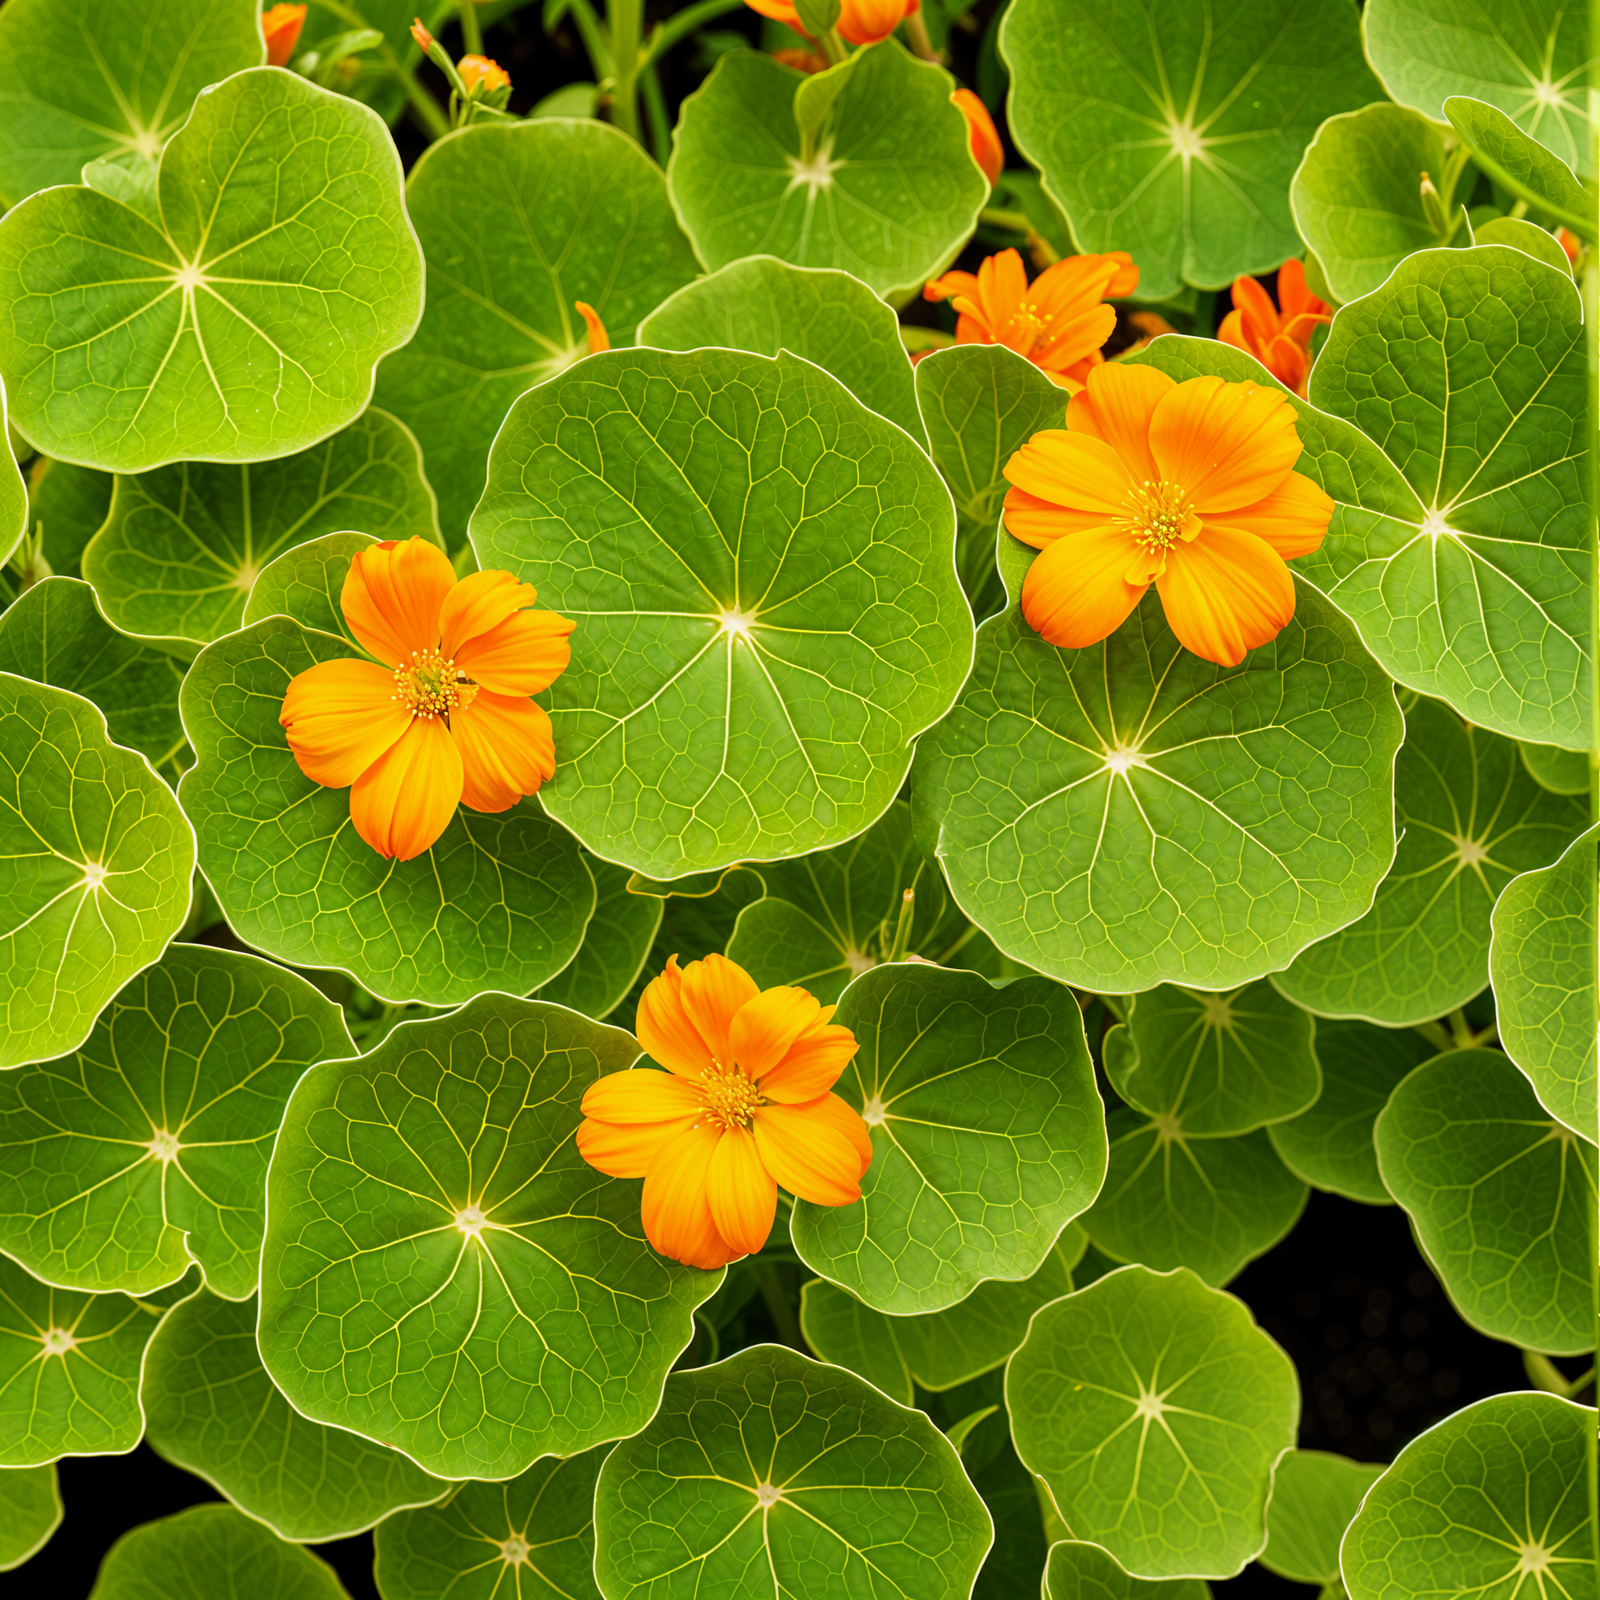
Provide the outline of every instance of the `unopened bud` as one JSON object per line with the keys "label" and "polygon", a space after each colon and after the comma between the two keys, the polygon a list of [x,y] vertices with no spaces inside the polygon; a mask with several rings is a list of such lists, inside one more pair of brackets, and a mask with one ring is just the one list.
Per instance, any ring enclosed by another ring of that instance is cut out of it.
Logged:
{"label": "unopened bud", "polygon": [[583,302],[575,302],[575,308],[583,318],[588,328],[587,347],[587,354],[592,355],[609,351],[611,347],[608,335],[601,318],[591,306]]}
{"label": "unopened bud", "polygon": [[1424,170],[1421,174],[1420,193],[1424,215],[1432,231],[1441,239],[1447,239],[1453,231],[1442,199],[1428,172]]}
{"label": "unopened bud", "polygon": [[430,52],[434,44],[434,38],[418,17],[414,19],[410,32],[412,37],[418,48],[426,54]]}
{"label": "unopened bud", "polygon": [[509,76],[494,60],[478,55],[468,55],[462,57],[457,64],[457,70],[469,94],[490,95],[502,89],[509,90],[512,84]]}
{"label": "unopened bud", "polygon": [[271,6],[261,15],[261,27],[267,50],[267,65],[283,67],[289,64],[307,15],[307,4],[278,3]]}

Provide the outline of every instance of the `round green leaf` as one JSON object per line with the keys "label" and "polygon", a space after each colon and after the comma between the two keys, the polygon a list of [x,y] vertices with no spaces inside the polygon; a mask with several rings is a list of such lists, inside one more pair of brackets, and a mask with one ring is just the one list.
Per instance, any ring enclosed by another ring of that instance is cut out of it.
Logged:
{"label": "round green leaf", "polygon": [[1267,272],[1303,250],[1288,206],[1288,182],[1306,145],[1323,119],[1379,98],[1379,88],[1363,58],[1355,9],[1293,0],[1159,0],[1110,16],[1093,0],[1017,0],[1000,27],[1000,52],[1012,75],[1009,121],[1019,148],[1043,175],[1047,191],[1066,213],[1079,247],[1088,251],[1127,250],[1141,269],[1141,293],[1156,299],[1170,297],[1186,282],[1217,290],[1241,274]]}
{"label": "round green leaf", "polygon": [[378,375],[377,401],[408,424],[420,439],[449,541],[457,540],[483,488],[490,443],[516,396],[584,356],[588,334],[574,303],[590,303],[603,320],[613,346],[632,343],[641,317],[697,274],[693,252],[674,219],[661,172],[634,141],[603,123],[591,120],[541,119],[525,123],[479,122],[432,144],[410,171],[405,198],[426,259],[427,307],[413,340],[385,360]]}
{"label": "round green leaf", "polygon": [[1498,1050],[1452,1050],[1415,1069],[1395,1091],[1374,1130],[1384,1183],[1411,1218],[1418,1240],[1463,1319],[1495,1338],[1554,1355],[1580,1355],[1596,1348],[1589,1240],[1596,1196],[1594,1147],[1545,1113],[1522,1074]]}
{"label": "round green leaf", "polygon": [[904,780],[916,736],[946,712],[970,663],[971,619],[953,570],[951,502],[927,456],[900,430],[864,408],[837,380],[793,355],[633,350],[597,356],[521,398],[492,449],[489,487],[472,520],[472,543],[483,566],[509,569],[577,624],[571,665],[549,690],[559,774],[541,794],[548,811],[596,853],[663,880],[748,859],[797,855],[854,837],[884,812]]}
{"label": "round green leaf", "polygon": [[0,1247],[45,1281],[69,1288],[142,1294],[175,1281],[198,1261],[213,1292],[240,1301],[256,1293],[267,1165],[290,1090],[309,1065],[354,1051],[339,1009],[302,978],[251,956],[195,944],[173,944],[158,963],[133,979],[100,1015],[86,1043],[75,1053],[0,1078]]}
{"label": "round green leaf", "polygon": [[1528,1078],[1545,1109],[1588,1138],[1597,1132],[1595,979],[1590,957],[1597,919],[1597,845],[1600,829],[1591,828],[1571,845],[1555,865],[1520,876],[1507,886],[1494,908],[1490,964],[1500,1039],[1508,1056]]}
{"label": "round green leaf", "polygon": [[887,1593],[919,1596],[919,1600],[966,1600],[991,1540],[990,1520],[949,1443],[922,1412],[900,1407],[852,1375],[771,1345],[750,1348],[715,1366],[675,1374],[668,1379],[660,1410],[643,1432],[618,1444],[601,1467],[595,1498],[596,1579],[605,1600],[687,1600],[710,1593],[741,1596],[741,1600],[875,1600]]}
{"label": "round green leaf", "polygon": [[359,838],[350,822],[348,791],[325,788],[304,777],[288,747],[278,718],[289,680],[318,661],[355,654],[348,642],[271,615],[205,648],[188,672],[181,697],[184,722],[198,759],[179,784],[181,802],[198,835],[201,867],[229,923],[242,940],[291,965],[342,969],[386,1002],[452,1005],[490,989],[523,994],[560,973],[577,952],[595,903],[594,885],[575,842],[546,818],[535,799],[495,816],[461,810],[432,849],[409,863],[386,860]]}
{"label": "round green leaf", "polygon": [[1322,1094],[1311,1108],[1296,1118],[1274,1124],[1267,1130],[1282,1162],[1296,1175],[1314,1187],[1368,1204],[1390,1204],[1391,1198],[1380,1174],[1372,1129],[1395,1087],[1413,1068],[1434,1054],[1434,1046],[1412,1029],[1383,1029],[1363,1021],[1319,1021],[1316,1031],[1316,1051],[1322,1074]]}
{"label": "round green leaf", "polygon": [[40,1282],[8,1258],[0,1255],[0,1467],[36,1466],[66,1455],[122,1454],[136,1447],[145,1426],[138,1393],[145,1348],[161,1323],[161,1309],[118,1294],[92,1295],[54,1288]]}
{"label": "round green leaf", "polygon": [[1536,0],[1510,7],[1487,0],[1368,0],[1363,19],[1369,58],[1392,98],[1436,118],[1441,116],[1445,98],[1467,95],[1494,105],[1571,166],[1587,165],[1588,145],[1584,106],[1584,68],[1590,54],[1583,11],[1560,0]]}
{"label": "round green leaf", "polygon": [[1042,1478],[1074,1534],[1105,1549],[1125,1572],[1144,1578],[1230,1577],[1261,1551],[1266,1539],[1265,1512],[1275,1462],[1294,1444],[1300,1398],[1290,1359],[1255,1323],[1243,1302],[1205,1286],[1189,1272],[1155,1273],[1137,1266],[1120,1269],[1039,1311],[1007,1370],[1005,1393],[1017,1450],[1024,1464]]}
{"label": "round green leaf", "polygon": [[1132,1106],[1190,1137],[1244,1133],[1302,1112],[1314,1103],[1322,1086],[1311,1018],[1263,982],[1229,994],[1196,993],[1166,985],[1130,998],[1125,1024],[1110,1031],[1102,1046],[1105,1069],[1117,1093]]}
{"label": "round green leaf", "polygon": [[1152,594],[1106,642],[1080,651],[1046,645],[1015,609],[982,625],[975,665],[954,711],[920,743],[912,797],[920,837],[935,847],[958,903],[1004,953],[1056,978],[1096,993],[1129,993],[1165,982],[1230,989],[1285,965],[1305,945],[1361,915],[1394,855],[1389,775],[1403,724],[1390,687],[1339,612],[1302,584],[1293,621],[1236,668],[1220,668],[1181,649]]}
{"label": "round green leaf", "polygon": [[187,744],[177,709],[183,668],[172,656],[130,640],[106,621],[94,588],[75,578],[52,576],[30,586],[0,617],[0,671],[74,692],[93,702],[104,715],[110,740],[144,755],[158,769],[175,762]]}
{"label": "round green leaf", "polygon": [[261,571],[248,596],[240,624],[241,628],[274,615],[289,616],[309,629],[345,638],[355,651],[361,649],[344,618],[341,598],[344,579],[354,554],[379,542],[366,533],[346,531],[330,534],[283,551]]}
{"label": "round green leaf", "polygon": [[1556,746],[1525,743],[1518,745],[1523,764],[1540,785],[1554,793],[1565,795],[1587,795],[1590,787],[1588,751],[1569,751]]}
{"label": "round green leaf", "polygon": [[240,465],[182,462],[136,476],[118,476],[108,518],[82,555],[83,575],[95,585],[112,625],[131,635],[203,644],[241,627],[247,599],[264,566],[289,547],[352,527],[379,539],[440,538],[433,494],[422,474],[420,453],[409,429],[379,410],[369,409],[358,420],[308,450],[267,462]]}
{"label": "round green leaf", "polygon": [[410,337],[421,311],[421,258],[403,206],[398,155],[382,121],[368,109],[280,68],[239,71],[203,96],[161,154],[158,190],[161,226],[92,188],[60,187],[38,193],[0,218],[0,358],[18,431],[51,456],[120,472],[141,472],[179,459],[245,462],[301,450],[348,423],[368,405],[377,360]]}
{"label": "round green leaf", "polygon": [[587,854],[583,857],[596,885],[596,907],[577,955],[563,971],[535,991],[535,997],[601,1020],[621,1005],[641,973],[663,922],[664,903],[661,899],[628,891],[629,870]]}
{"label": "round green leaf", "polygon": [[[1419,183],[1424,171],[1440,179],[1451,164],[1450,148],[1460,143],[1449,127],[1397,105],[1381,102],[1326,120],[1317,132],[1292,180],[1290,197],[1299,231],[1318,258],[1328,283],[1340,302],[1349,302],[1378,288],[1402,259],[1416,251],[1444,244],[1427,217]],[[1461,223],[1459,200],[1470,193],[1476,175],[1468,166],[1457,184],[1454,223]]]}
{"label": "round green leaf", "polygon": [[1444,101],[1444,113],[1472,153],[1479,168],[1497,185],[1533,205],[1537,212],[1574,230],[1581,238],[1595,241],[1596,227],[1593,202],[1570,166],[1525,132],[1499,108],[1472,97],[1450,96]]}
{"label": "round green leaf", "polygon": [[950,99],[954,84],[942,68],[914,59],[891,39],[855,56],[828,122],[807,153],[793,106],[805,76],[765,55],[736,50],[721,56],[706,80],[684,103],[667,172],[673,204],[702,261],[713,271],[748,255],[769,254],[796,266],[847,271],[891,303],[907,298],[943,269],[970,236],[989,189],[970,152],[968,123]]}
{"label": "round green leaf", "polygon": [[103,1560],[90,1600],[217,1600],[221,1596],[260,1596],[264,1600],[349,1600],[333,1571],[307,1549],[278,1538],[270,1529],[227,1504],[201,1504],[169,1517],[135,1527],[116,1542]]}
{"label": "round green leaf", "polygon": [[0,1068],[49,1058],[82,1044],[104,1004],[133,976],[155,960],[188,916],[195,859],[194,832],[144,757],[108,742],[106,719],[90,700],[0,671],[0,854],[8,862],[0,913]]}
{"label": "round green leaf", "polygon": [[1351,1600],[1415,1600],[1419,1597],[1472,1595],[1477,1600],[1528,1600],[1532,1595],[1591,1600],[1598,1594],[1585,1493],[1587,1440],[1594,1427],[1594,1412],[1547,1393],[1515,1393],[1491,1397],[1461,1410],[1410,1442],[1369,1492],[1340,1549],[1342,1573]]}
{"label": "round green leaf", "polygon": [[0,1572],[12,1570],[24,1564],[46,1544],[62,1521],[63,1511],[56,1466],[52,1463],[31,1467],[0,1469]]}
{"label": "round green leaf", "polygon": [[638,331],[638,344],[674,352],[721,346],[775,357],[781,349],[802,357],[832,374],[870,410],[890,419],[926,448],[927,440],[913,385],[913,372],[894,311],[865,284],[845,272],[791,266],[773,256],[761,255],[735,261],[679,290],[642,321]]}
{"label": "round green leaf", "polygon": [[1498,216],[1473,228],[1473,244],[1501,244],[1516,248],[1542,262],[1573,276],[1572,264],[1555,235],[1547,229],[1525,219],[1508,216]]}
{"label": "round green leaf", "polygon": [[1123,1107],[1108,1116],[1109,1164],[1104,1188],[1081,1222],[1093,1243],[1115,1260],[1139,1262],[1158,1270],[1187,1267],[1207,1283],[1220,1286],[1290,1233],[1308,1197],[1306,1187],[1279,1159],[1266,1129],[1231,1138],[1188,1138],[1164,1116],[1149,1118]]}
{"label": "round green leaf", "polygon": [[1395,861],[1366,916],[1307,949],[1271,981],[1291,1000],[1321,1016],[1360,1017],[1389,1027],[1410,1026],[1444,1015],[1462,1005],[1488,985],[1491,914],[1499,895],[1516,874],[1553,862],[1587,821],[1587,804],[1548,793],[1526,773],[1513,741],[1465,725],[1446,705],[1421,699],[1406,714],[1406,738],[1395,767],[1395,807],[1399,841]]}
{"label": "round green leaf", "polygon": [[895,1315],[938,1311],[964,1300],[983,1279],[1022,1280],[1038,1271],[1064,1226],[1090,1204],[1105,1175],[1102,1111],[1076,1000],[1064,987],[1034,976],[997,988],[975,974],[910,963],[880,966],[860,976],[842,996],[834,1021],[853,1030],[860,1048],[834,1090],[864,1115],[874,1149],[859,1204],[830,1208],[797,1199],[790,1229],[803,1262],[875,1309]]}
{"label": "round green leaf", "polygon": [[1296,1449],[1282,1459],[1276,1468],[1268,1511],[1268,1543],[1259,1560],[1270,1571],[1295,1582],[1327,1586],[1339,1584],[1339,1544],[1367,1491],[1386,1469],[1323,1452]]}
{"label": "round green leaf", "polygon": [[1209,1600],[1211,1587],[1201,1579],[1185,1578],[1156,1582],[1127,1576],[1104,1550],[1095,1545],[1063,1539],[1050,1546],[1042,1590],[1043,1600],[1160,1600]]}
{"label": "round green leaf", "polygon": [[965,1299],[943,1311],[920,1316],[887,1316],[863,1304],[842,1287],[823,1279],[812,1279],[803,1286],[799,1318],[804,1339],[824,1360],[850,1369],[905,1405],[914,1404],[914,1384],[935,1392],[952,1389],[1000,1366],[1024,1339],[1030,1317],[1039,1307],[1072,1290],[1071,1268],[1087,1242],[1080,1228],[1070,1226],[1032,1276],[1019,1282],[991,1280],[980,1283]]}
{"label": "round green leaf", "polygon": [[265,54],[254,0],[134,0],[109,6],[98,0],[13,0],[0,16],[0,58],[6,62],[6,82],[0,89],[0,204],[14,206],[30,193],[52,186],[76,184],[84,164],[106,156],[153,162],[202,89],[241,69],[260,65]]}
{"label": "round green leaf", "polygon": [[255,1302],[233,1303],[203,1292],[169,1312],[147,1354],[142,1388],[148,1441],[163,1458],[207,1480],[237,1506],[287,1540],[317,1542],[355,1535],[398,1509],[427,1504],[446,1494],[451,1486],[422,1471],[403,1456],[343,1430],[319,1426],[296,1413],[263,1370],[255,1342]]}
{"label": "round green leaf", "polygon": [[604,1177],[581,1159],[573,1142],[583,1092],[600,1074],[629,1067],[640,1053],[632,1036],[551,1005],[487,995],[445,1018],[400,1025],[365,1058],[323,1064],[305,1075],[291,1099],[269,1173],[259,1343],[266,1369],[302,1415],[391,1445],[439,1476],[497,1478],[520,1474],[541,1454],[569,1454],[638,1430],[655,1411],[666,1372],[692,1336],[692,1310],[718,1288],[722,1275],[681,1267],[654,1253],[643,1236],[637,1186]]}
{"label": "round green leaf", "polygon": [[1588,743],[1587,522],[1582,474],[1585,377],[1579,296],[1570,276],[1504,245],[1423,251],[1402,262],[1377,291],[1340,311],[1311,372],[1311,404],[1355,424],[1386,460],[1337,437],[1324,440],[1314,419],[1302,413],[1300,431],[1322,482],[1341,507],[1322,549],[1296,565],[1351,618],[1386,670],[1413,689],[1447,700],[1467,721],[1519,739],[1583,749]]}
{"label": "round green leaf", "polygon": [[569,1458],[543,1458],[516,1479],[500,1484],[466,1483],[445,1503],[389,1516],[375,1530],[376,1580],[384,1600],[601,1600],[594,1581],[594,1484],[606,1451],[598,1449]]}

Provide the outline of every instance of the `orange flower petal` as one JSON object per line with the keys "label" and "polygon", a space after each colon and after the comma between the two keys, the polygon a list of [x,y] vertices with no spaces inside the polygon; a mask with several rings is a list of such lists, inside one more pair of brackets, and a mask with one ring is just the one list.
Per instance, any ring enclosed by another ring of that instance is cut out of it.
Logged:
{"label": "orange flower petal", "polygon": [[785,1056],[761,1081],[761,1093],[769,1100],[785,1104],[800,1104],[817,1098],[828,1092],[860,1048],[855,1036],[849,1028],[825,1023],[830,1009],[822,1014],[822,1021],[794,1043]]}
{"label": "orange flower petal", "polygon": [[850,1203],[860,1198],[859,1179],[863,1170],[857,1146],[840,1125],[840,1118],[832,1109],[818,1116],[814,1110],[822,1101],[799,1106],[767,1105],[758,1110],[752,1124],[756,1147],[766,1170],[790,1193],[819,1204],[836,1205]]}
{"label": "orange flower petal", "polygon": [[452,714],[451,729],[463,762],[462,802],[474,810],[491,813],[506,810],[525,795],[533,794],[554,775],[553,732],[548,714],[533,701],[480,691],[469,705]]}
{"label": "orange flower petal", "polygon": [[402,737],[355,781],[350,798],[351,819],[359,835],[382,856],[408,861],[428,850],[449,826],[462,795],[463,775],[461,755],[442,721],[415,718]]}
{"label": "orange flower petal", "polygon": [[762,1164],[751,1132],[737,1127],[725,1131],[712,1152],[706,1177],[706,1193],[715,1230],[736,1254],[754,1254],[763,1248],[772,1230],[776,1203],[776,1183]]}
{"label": "orange flower petal", "polygon": [[923,294],[925,301],[936,302],[949,299],[959,295],[971,300],[980,292],[976,275],[960,271],[951,271],[925,284]]}
{"label": "orange flower petal", "polygon": [[1292,576],[1279,555],[1253,534],[1207,525],[1199,539],[1170,548],[1165,571],[1156,582],[1169,625],[1181,644],[1196,655],[1224,666],[1238,666],[1247,651],[1269,642],[1293,616],[1295,600]]}
{"label": "orange flower petal", "polygon": [[697,1080],[714,1065],[710,1049],[684,1009],[681,992],[683,977],[674,954],[661,975],[645,987],[637,1007],[635,1033],[642,1047],[652,1060],[680,1076]]}
{"label": "orange flower petal", "polygon": [[568,639],[577,623],[550,611],[520,610],[483,634],[463,639],[453,653],[457,666],[479,685],[500,695],[524,697],[543,691],[567,667],[571,654]]}
{"label": "orange flower petal", "polygon": [[650,1243],[660,1253],[684,1264],[709,1269],[719,1268],[739,1252],[722,1239],[714,1224],[707,1193],[707,1173],[723,1130],[713,1123],[681,1132],[662,1147],[646,1175],[641,1203],[641,1220]]}
{"label": "orange flower petal", "polygon": [[1332,308],[1312,292],[1306,282],[1304,261],[1292,257],[1280,266],[1277,279],[1278,299],[1282,317],[1287,322],[1307,316],[1317,322],[1331,319]]}
{"label": "orange flower petal", "polygon": [[305,776],[324,786],[340,788],[350,785],[404,735],[412,720],[410,711],[396,699],[393,673],[377,664],[348,658],[321,662],[292,679],[286,691],[280,721],[287,731],[287,742]]}
{"label": "orange flower petal", "polygon": [[691,1129],[695,1123],[693,1117],[682,1117],[669,1121],[641,1124],[621,1125],[585,1119],[577,1129],[576,1142],[580,1154],[588,1164],[612,1177],[628,1179],[644,1178],[663,1149],[675,1138]]}
{"label": "orange flower petal", "polygon": [[1217,340],[1252,355],[1256,353],[1245,335],[1242,312],[1234,309],[1225,316],[1216,333]]}
{"label": "orange flower petal", "polygon": [[439,648],[446,658],[455,658],[467,641],[488,633],[507,619],[535,604],[538,595],[534,586],[519,582],[510,572],[490,570],[470,573],[454,584],[442,602],[438,616]]}
{"label": "orange flower petal", "polygon": [[1312,553],[1321,546],[1335,508],[1335,502],[1307,476],[1293,471],[1271,495],[1254,505],[1205,522],[1207,532],[1218,526],[1250,534],[1268,544],[1284,560]]}
{"label": "orange flower petal", "polygon": [[1115,364],[1096,367],[1086,375],[1084,391],[1073,398],[1066,413],[1066,428],[1069,433],[1102,441],[1121,459],[1132,482],[1155,480],[1159,474],[1149,446],[1149,426],[1159,403],[1177,387],[1175,380],[1152,366]]}
{"label": "orange flower petal", "polygon": [[601,318],[592,306],[582,301],[575,301],[574,306],[584,321],[587,329],[587,354],[593,355],[609,351],[611,347],[609,336]]}
{"label": "orange flower petal", "polygon": [[1005,527],[1013,536],[1037,549],[1042,549],[1059,539],[1076,533],[1106,527],[1107,519],[1105,512],[1084,512],[1061,507],[1013,486],[1007,491],[1003,504]]}
{"label": "orange flower petal", "polygon": [[868,1170],[874,1154],[870,1130],[861,1115],[847,1102],[836,1094],[828,1094],[809,1107],[808,1114],[831,1125],[844,1136],[856,1153],[860,1177]]}
{"label": "orange flower petal", "polygon": [[1094,513],[1101,522],[1130,515],[1129,495],[1136,481],[1113,447],[1087,434],[1057,430],[1044,430],[1035,434],[1010,457],[1002,471],[1009,483],[1044,501],[1073,511]]}
{"label": "orange flower petal", "polygon": [[1292,405],[1276,390],[1206,376],[1181,383],[1158,403],[1150,423],[1150,448],[1162,479],[1180,485],[1193,508],[1203,515],[1234,510],[1263,499],[1285,479],[1301,452]]}
{"label": "orange flower petal", "polygon": [[412,653],[436,648],[439,636],[438,618],[444,601],[457,580],[450,562],[440,549],[417,536],[402,542],[388,541],[359,551],[353,558],[343,586],[340,606],[355,638],[370,654],[392,667],[408,661]]}
{"label": "orange flower petal", "polygon": [[798,14],[790,0],[745,0],[748,5],[759,14],[777,21],[785,23],[799,32],[805,32],[800,24]]}
{"label": "orange flower petal", "polygon": [[1246,342],[1242,347],[1254,353],[1275,337],[1279,330],[1279,313],[1269,294],[1253,277],[1243,276],[1234,280],[1232,287],[1232,302],[1242,321],[1241,332]]}
{"label": "orange flower petal", "polygon": [[653,1068],[633,1068],[605,1075],[590,1086],[584,1095],[581,1108],[584,1115],[599,1121],[621,1125],[650,1124],[697,1116],[704,1108],[703,1098],[687,1080]]}
{"label": "orange flower petal", "polygon": [[777,986],[760,992],[740,1007],[731,1020],[728,1033],[732,1058],[750,1077],[759,1079],[777,1065],[801,1037],[815,1025],[823,1009],[820,1003],[803,988]]}
{"label": "orange flower petal", "polygon": [[1288,389],[1303,398],[1311,362],[1309,352],[1293,338],[1281,334],[1269,342],[1257,355],[1268,372]]}
{"label": "orange flower petal", "polygon": [[1149,584],[1129,582],[1127,576],[1142,553],[1141,547],[1122,530],[1103,528],[1056,541],[1035,559],[1024,580],[1020,603],[1025,619],[1050,645],[1079,649],[1099,642],[1119,627],[1141,599]]}
{"label": "orange flower petal", "polygon": [[683,1011],[718,1063],[725,1067],[731,1066],[736,1059],[730,1036],[731,1025],[737,1012],[760,993],[754,981],[740,966],[713,952],[702,960],[691,962],[683,973],[680,995]]}
{"label": "orange flower petal", "polygon": [[974,158],[991,186],[998,181],[1004,166],[1004,148],[987,107],[974,91],[964,87],[956,90],[951,97],[952,101],[962,113],[969,126],[969,143]]}
{"label": "orange flower petal", "polygon": [[918,10],[921,0],[843,0],[840,17],[836,25],[841,36],[850,43],[857,45],[875,44],[889,37],[905,18]]}

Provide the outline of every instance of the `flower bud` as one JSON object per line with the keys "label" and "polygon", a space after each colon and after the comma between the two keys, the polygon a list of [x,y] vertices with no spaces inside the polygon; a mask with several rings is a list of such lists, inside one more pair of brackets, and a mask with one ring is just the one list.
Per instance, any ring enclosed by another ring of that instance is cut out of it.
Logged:
{"label": "flower bud", "polygon": [[484,96],[511,87],[510,77],[494,60],[478,55],[465,55],[457,62],[457,70],[464,85],[470,94],[480,91]]}
{"label": "flower bud", "polygon": [[292,56],[307,15],[307,4],[278,3],[273,5],[261,15],[261,26],[267,50],[267,64],[273,66],[287,66]]}
{"label": "flower bud", "polygon": [[1428,172],[1424,170],[1421,174],[1420,193],[1424,215],[1432,231],[1442,239],[1447,239],[1453,231],[1442,199]]}
{"label": "flower bud", "polygon": [[588,343],[587,354],[592,355],[607,351],[611,348],[608,334],[600,317],[591,306],[583,302],[575,302],[575,308],[584,319],[588,330]]}
{"label": "flower bud", "polygon": [[429,53],[434,43],[434,38],[418,17],[414,19],[410,31],[412,38],[420,50],[425,54]]}
{"label": "flower bud", "polygon": [[992,187],[996,183],[1004,167],[1004,151],[997,129],[983,101],[970,89],[962,88],[955,91],[951,97],[953,102],[965,117],[969,126],[971,152]]}

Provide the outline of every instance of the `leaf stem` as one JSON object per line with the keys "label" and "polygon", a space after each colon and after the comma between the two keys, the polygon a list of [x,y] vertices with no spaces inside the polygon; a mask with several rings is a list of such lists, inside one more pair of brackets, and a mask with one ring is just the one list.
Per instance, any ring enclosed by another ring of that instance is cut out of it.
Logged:
{"label": "leaf stem", "polygon": [[[440,138],[451,131],[450,124],[444,112],[418,79],[413,69],[401,60],[387,40],[383,39],[376,47],[384,65],[400,82],[415,118],[430,138]],[[316,0],[319,8],[327,11],[354,29],[367,29],[370,25],[360,13],[336,0]]]}
{"label": "leaf stem", "polygon": [[465,49],[464,53],[471,55],[483,55],[483,40],[480,22],[477,12],[477,0],[457,0],[457,6]]}
{"label": "leaf stem", "polygon": [[658,165],[665,167],[671,150],[671,125],[658,75],[653,63],[646,61],[640,72],[639,82],[644,103],[651,151]]}
{"label": "leaf stem", "polygon": [[804,1352],[805,1346],[793,1307],[774,1265],[764,1261],[757,1261],[752,1268],[758,1290],[782,1341],[792,1348]]}
{"label": "leaf stem", "polygon": [[744,9],[745,0],[697,0],[697,4],[692,4],[656,25],[645,42],[644,64],[652,62],[717,17]]}
{"label": "leaf stem", "polygon": [[892,944],[887,959],[891,963],[903,960],[909,941],[914,917],[915,889],[908,886],[903,893]]}
{"label": "leaf stem", "polygon": [[636,142],[642,142],[638,103],[637,79],[644,59],[641,48],[642,0],[609,0],[607,11],[610,39],[610,51],[615,81],[611,101],[611,122]]}

